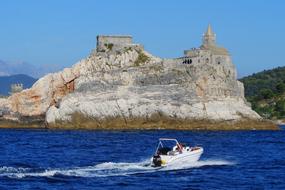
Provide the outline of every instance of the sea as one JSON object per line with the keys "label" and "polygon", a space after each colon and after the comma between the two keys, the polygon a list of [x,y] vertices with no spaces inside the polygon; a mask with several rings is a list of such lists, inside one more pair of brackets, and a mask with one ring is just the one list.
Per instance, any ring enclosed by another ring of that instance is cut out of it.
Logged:
{"label": "sea", "polygon": [[[128,189],[132,190],[141,189],[161,189],[165,190],[174,189],[221,189],[225,190],[232,189],[276,189],[285,190],[285,130],[275,131],[175,131],[171,130],[137,131],[103,131],[57,130],[13,129],[0,129],[0,189],[81,189]],[[158,143],[159,137],[175,138],[182,142],[192,146],[201,146],[205,149],[200,161],[192,163],[182,163],[161,168],[154,168],[148,165]]]}

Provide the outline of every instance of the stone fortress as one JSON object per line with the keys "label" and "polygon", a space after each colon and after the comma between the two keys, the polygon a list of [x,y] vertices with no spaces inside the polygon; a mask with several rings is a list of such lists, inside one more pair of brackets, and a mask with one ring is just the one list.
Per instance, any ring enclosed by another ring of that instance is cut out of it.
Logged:
{"label": "stone fortress", "polygon": [[[214,34],[210,25],[209,24],[207,30],[203,36],[203,43],[200,48],[193,48],[190,50],[184,50],[184,56],[179,58],[167,60],[168,61],[176,63],[188,64],[197,63],[209,63],[209,62],[218,64],[222,64],[225,62],[230,62],[230,56],[228,51],[224,48],[216,45],[216,34]],[[119,49],[130,47],[139,47],[143,48],[143,45],[133,43],[133,38],[129,35],[97,35],[97,45],[96,52],[104,52],[110,49],[121,50]]]}
{"label": "stone fortress", "polygon": [[9,97],[8,100],[0,101],[0,109],[4,107],[12,115],[29,117],[44,116],[47,123],[53,123],[57,121],[70,121],[74,113],[80,113],[90,118],[95,118],[98,126],[103,118],[124,118],[125,123],[132,118],[140,118],[147,123],[152,115],[159,113],[171,118],[219,120],[226,121],[236,121],[244,118],[259,119],[259,115],[251,109],[250,105],[245,101],[243,84],[237,80],[236,68],[232,63],[230,55],[226,49],[218,46],[216,42],[216,36],[209,25],[203,37],[202,46],[184,51],[184,56],[171,59],[165,59],[154,56],[145,50],[142,45],[134,43],[131,36],[121,36],[103,35],[97,36],[97,48],[86,58],[81,60],[70,68],[67,68],[60,72],[47,75],[37,81],[31,89],[24,90]]}
{"label": "stone fortress", "polygon": [[132,36],[128,35],[98,35],[97,38],[97,42],[96,51],[99,52],[105,52],[112,49],[113,50],[119,50],[123,48],[130,48],[139,47],[143,48],[143,46],[139,44],[134,44],[133,41]]}
{"label": "stone fortress", "polygon": [[[213,31],[210,24],[206,31],[203,35],[202,44],[199,48],[193,48],[189,50],[184,50],[184,56],[178,58],[168,59],[164,59],[161,61],[164,66],[173,67],[181,64],[187,67],[187,65],[207,65],[209,64],[213,67],[219,72],[225,72],[227,76],[231,78],[235,82],[230,86],[218,86],[214,85],[207,88],[204,95],[213,96],[211,97],[222,96],[238,96],[243,97],[244,95],[243,84],[236,80],[237,78],[237,74],[235,66],[232,63],[230,55],[226,48],[220,47],[216,44],[216,35]],[[143,50],[143,45],[133,43],[132,36],[128,35],[98,35],[97,38],[97,44],[96,55],[100,55],[100,52],[113,51],[120,51],[121,49],[132,48],[136,48],[139,50]]]}

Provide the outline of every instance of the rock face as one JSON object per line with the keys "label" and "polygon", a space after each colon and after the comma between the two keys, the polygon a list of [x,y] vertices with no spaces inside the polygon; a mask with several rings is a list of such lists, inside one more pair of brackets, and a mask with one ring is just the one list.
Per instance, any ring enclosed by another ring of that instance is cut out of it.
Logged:
{"label": "rock face", "polygon": [[237,120],[245,118],[257,119],[261,117],[251,109],[244,97],[243,84],[236,80],[236,70],[226,50],[215,45],[215,39],[210,27],[204,37],[204,43],[200,48],[186,51],[184,57],[173,59],[162,59],[154,56],[145,51],[141,45],[133,44],[130,37],[120,37],[118,41],[115,36],[106,36],[98,38],[100,46],[87,58],[82,60],[71,68],[65,69],[61,72],[47,75],[35,83],[32,88],[13,95],[7,99],[0,101],[0,111],[5,108],[6,112],[1,117],[14,115],[15,117],[22,116],[44,116],[48,124],[61,120],[70,120],[73,114],[78,112],[94,118],[121,117],[127,118],[136,117],[148,117],[156,113],[162,113],[170,117],[178,118],[222,120]]}

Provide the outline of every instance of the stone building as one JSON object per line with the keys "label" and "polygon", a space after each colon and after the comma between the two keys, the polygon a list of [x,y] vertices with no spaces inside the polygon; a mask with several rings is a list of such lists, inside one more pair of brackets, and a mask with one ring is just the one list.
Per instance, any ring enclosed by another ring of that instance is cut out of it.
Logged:
{"label": "stone building", "polygon": [[231,57],[227,49],[223,47],[218,46],[216,43],[216,35],[213,31],[210,25],[208,25],[208,27],[206,31],[203,35],[202,41],[202,45],[198,48],[193,48],[189,50],[185,50],[184,52],[184,56],[178,58],[170,59],[165,59],[166,64],[167,63],[186,64],[206,64],[208,63],[223,66],[219,68],[227,69],[230,75],[232,75],[235,80],[237,76],[235,66],[232,64]]}
{"label": "stone building", "polygon": [[185,62],[183,63],[191,63],[196,62],[200,63],[200,62],[221,64],[224,62],[229,61],[230,56],[228,51],[225,48],[217,46],[216,41],[216,35],[212,30],[211,26],[209,25],[206,32],[203,35],[202,45],[198,48],[193,48],[190,50],[185,50],[184,52],[185,58],[184,56]]}
{"label": "stone building", "polygon": [[198,48],[193,48],[189,50],[185,50],[184,52],[184,56],[182,57],[171,60],[171,61],[175,61],[175,62],[184,64],[201,63],[214,63],[221,64],[225,62],[230,62],[230,56],[229,52],[225,48],[217,46],[216,41],[216,35],[212,30],[211,26],[209,25],[206,32],[203,34],[202,45]]}
{"label": "stone building", "polygon": [[12,84],[10,88],[11,88],[11,90],[10,94],[12,94],[20,92],[23,90],[23,84],[21,83],[15,83],[17,84]]}
{"label": "stone building", "polygon": [[[200,47],[184,51],[184,56],[178,58],[170,59],[164,59],[164,63],[168,65],[175,65],[175,67],[181,65],[193,68],[189,70],[197,70],[201,71],[205,70],[205,73],[198,73],[202,77],[207,77],[207,85],[204,95],[208,97],[229,97],[227,96],[236,97],[244,97],[244,92],[243,85],[237,79],[237,72],[234,64],[232,63],[231,56],[228,51],[228,50],[223,47],[217,45],[216,40],[216,35],[213,31],[210,25],[208,25],[207,31],[203,34],[202,43]],[[210,75],[214,72],[217,75]]]}
{"label": "stone building", "polygon": [[137,47],[135,46],[143,47],[139,44],[134,44],[133,41],[132,36],[128,35],[98,35],[97,38],[97,49],[96,47],[97,52],[103,52],[115,50],[120,50],[123,48],[132,47]]}

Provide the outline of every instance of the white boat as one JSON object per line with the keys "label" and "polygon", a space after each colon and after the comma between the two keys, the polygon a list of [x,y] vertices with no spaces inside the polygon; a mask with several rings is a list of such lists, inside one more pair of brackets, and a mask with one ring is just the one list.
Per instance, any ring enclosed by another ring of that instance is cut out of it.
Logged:
{"label": "white boat", "polygon": [[[187,162],[194,162],[198,161],[203,152],[203,148],[201,147],[196,146],[194,147],[190,147],[178,142],[176,139],[165,138],[161,138],[160,137],[159,142],[154,155],[151,159],[151,166],[156,167],[166,166],[172,164],[177,164]],[[170,144],[175,145],[173,146],[167,146]]]}

